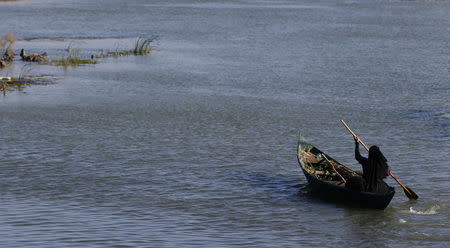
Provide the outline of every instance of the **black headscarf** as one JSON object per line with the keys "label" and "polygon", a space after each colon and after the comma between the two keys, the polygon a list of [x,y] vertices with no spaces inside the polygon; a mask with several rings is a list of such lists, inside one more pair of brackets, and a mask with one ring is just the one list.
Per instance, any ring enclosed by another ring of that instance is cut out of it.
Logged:
{"label": "black headscarf", "polygon": [[381,179],[386,178],[388,174],[389,167],[387,163],[387,160],[376,145],[369,148],[368,165],[367,172],[365,176],[365,178],[368,192],[369,191],[373,191],[378,183],[378,180]]}

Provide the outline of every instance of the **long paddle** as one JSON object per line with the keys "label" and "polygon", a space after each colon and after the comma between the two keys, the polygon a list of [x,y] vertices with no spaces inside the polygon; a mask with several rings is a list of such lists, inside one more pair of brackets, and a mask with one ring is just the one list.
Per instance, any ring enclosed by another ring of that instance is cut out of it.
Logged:
{"label": "long paddle", "polygon": [[[403,188],[405,195],[410,199],[418,200],[418,195],[413,191],[409,188],[405,186],[390,172],[390,176],[394,178],[400,185]],[[354,137],[358,137],[349,127],[345,122],[344,120],[341,120],[342,123],[353,136]],[[359,143],[361,143],[368,152],[369,150],[369,148],[358,138]]]}

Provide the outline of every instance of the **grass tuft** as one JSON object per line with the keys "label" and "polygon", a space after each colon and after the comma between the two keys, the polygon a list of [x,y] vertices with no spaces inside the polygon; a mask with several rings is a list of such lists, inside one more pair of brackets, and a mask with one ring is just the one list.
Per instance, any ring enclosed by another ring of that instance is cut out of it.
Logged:
{"label": "grass tuft", "polygon": [[150,45],[155,40],[152,38],[138,38],[135,42],[134,47],[131,49],[125,49],[121,50],[117,49],[114,51],[102,52],[100,55],[96,56],[93,55],[93,57],[98,58],[114,57],[127,56],[136,55],[134,56],[144,55],[148,54],[152,52]]}
{"label": "grass tuft", "polygon": [[68,51],[68,54],[65,58],[64,55],[61,59],[51,60],[48,64],[57,66],[61,66],[65,67],[70,66],[75,66],[87,64],[97,64],[97,61],[91,56],[92,57],[88,59],[86,58],[82,58],[81,54],[81,50],[77,48],[73,48],[70,44],[66,50]]}
{"label": "grass tuft", "polygon": [[136,41],[134,50],[133,51],[134,55],[143,55],[147,54],[151,52],[150,45],[152,41],[153,43],[153,39],[149,38],[146,39],[142,38],[138,38]]}

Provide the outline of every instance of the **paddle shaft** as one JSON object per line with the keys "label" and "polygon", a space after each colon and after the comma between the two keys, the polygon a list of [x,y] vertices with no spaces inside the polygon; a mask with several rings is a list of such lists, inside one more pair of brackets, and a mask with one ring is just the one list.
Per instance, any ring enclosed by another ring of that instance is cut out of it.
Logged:
{"label": "paddle shaft", "polygon": [[[349,127],[345,122],[346,121],[342,120],[341,121],[343,124],[347,129],[353,136],[354,137],[358,137]],[[369,151],[369,149],[359,138],[359,144],[360,142],[362,146],[363,145],[366,150]]]}
{"label": "paddle shaft", "polygon": [[[390,172],[390,176],[393,177],[400,186],[411,195],[413,195],[409,189],[405,186]],[[347,129],[354,137],[358,137],[349,127],[345,122],[344,120],[340,120]],[[359,139],[358,139],[360,144],[361,143],[364,146],[367,151],[369,151],[369,148]]]}

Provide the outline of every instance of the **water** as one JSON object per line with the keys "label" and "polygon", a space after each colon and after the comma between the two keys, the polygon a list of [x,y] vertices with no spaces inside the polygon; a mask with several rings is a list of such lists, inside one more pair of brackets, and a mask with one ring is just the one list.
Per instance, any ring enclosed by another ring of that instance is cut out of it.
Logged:
{"label": "water", "polygon": [[[0,97],[1,138],[0,143],[0,241],[4,247],[372,247],[448,247],[450,242],[448,186],[450,153],[449,52],[449,3],[445,1],[244,1],[173,1],[111,0],[105,1],[31,0],[0,3],[0,30],[2,34],[12,30],[17,37],[16,52],[23,48],[31,52],[48,52],[50,59],[61,58],[70,44],[80,49],[84,55],[130,46],[137,37],[158,37],[151,55],[100,59],[99,64],[65,68],[33,64],[25,67],[32,75],[49,75],[57,79],[53,84],[28,86]],[[409,201],[392,178],[386,181],[398,191],[385,211],[352,208],[325,202],[310,196],[296,160],[296,141],[300,132],[315,145],[349,167],[359,168],[353,157],[353,140],[340,122],[344,118],[367,145],[377,144],[385,154],[395,175],[420,196],[419,201]],[[18,61],[10,68],[0,71],[1,76],[16,76],[23,70],[24,62]]]}

